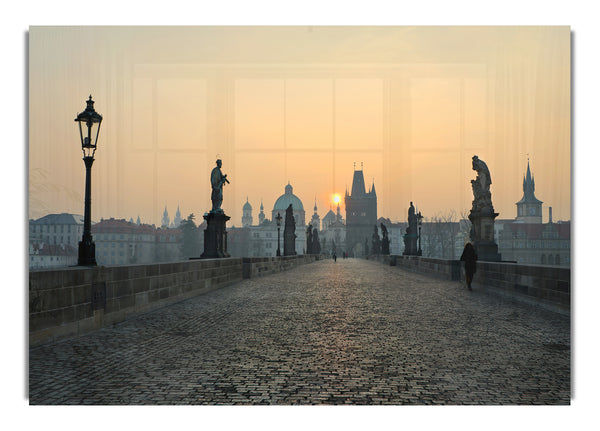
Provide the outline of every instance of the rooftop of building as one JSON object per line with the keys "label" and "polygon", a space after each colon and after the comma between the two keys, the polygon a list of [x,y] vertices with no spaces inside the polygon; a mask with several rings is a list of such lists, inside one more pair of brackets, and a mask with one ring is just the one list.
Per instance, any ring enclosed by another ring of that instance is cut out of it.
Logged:
{"label": "rooftop of building", "polygon": [[103,219],[92,226],[92,233],[131,233],[144,234],[142,233],[153,234],[157,231],[155,225],[142,224],[138,225],[125,220],[126,219],[119,219],[112,218],[108,219]]}
{"label": "rooftop of building", "polygon": [[84,217],[81,215],[66,213],[61,213],[59,214],[49,214],[40,218],[36,220],[30,220],[30,223],[36,224],[47,225],[67,225],[71,224],[82,225],[84,222]]}

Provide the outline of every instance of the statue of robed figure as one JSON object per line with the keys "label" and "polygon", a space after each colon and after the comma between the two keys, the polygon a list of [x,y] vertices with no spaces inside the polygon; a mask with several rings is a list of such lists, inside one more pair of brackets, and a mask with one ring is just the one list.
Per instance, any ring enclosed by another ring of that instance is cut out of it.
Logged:
{"label": "statue of robed figure", "polygon": [[310,223],[307,228],[306,235],[306,254],[312,254],[313,252],[313,241],[312,230],[312,226]]}
{"label": "statue of robed figure", "polygon": [[381,254],[381,241],[378,232],[378,228],[376,224],[374,227],[374,231],[372,235],[372,254],[377,255]]}
{"label": "statue of robed figure", "polygon": [[417,241],[418,237],[417,232],[417,216],[412,202],[411,201],[408,213],[408,226],[406,230],[406,234],[403,236],[405,247],[403,254],[406,255],[418,255],[417,245]]}
{"label": "statue of robed figure", "polygon": [[380,225],[382,233],[381,248],[381,254],[385,255],[389,255],[390,253],[389,247],[390,243],[389,237],[388,235],[388,231],[386,227],[382,222]]}
{"label": "statue of robed figure", "polygon": [[212,208],[211,212],[223,212],[221,206],[223,199],[223,187],[225,183],[229,183],[227,176],[223,174],[221,170],[222,162],[219,158],[216,162],[217,166],[212,170],[211,175],[211,184],[212,190],[211,194]]}
{"label": "statue of robed figure", "polygon": [[295,237],[296,239],[295,230],[295,219],[293,215],[293,208],[291,203],[286,210],[285,220],[284,235],[284,256],[290,256],[296,254],[295,245]]}

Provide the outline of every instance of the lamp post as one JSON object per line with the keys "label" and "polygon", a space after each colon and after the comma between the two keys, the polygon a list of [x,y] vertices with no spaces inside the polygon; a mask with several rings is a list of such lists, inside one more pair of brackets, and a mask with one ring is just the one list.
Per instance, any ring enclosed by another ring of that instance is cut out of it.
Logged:
{"label": "lamp post", "polygon": [[421,229],[423,216],[422,216],[420,210],[418,214],[417,213],[418,231],[418,250],[417,254],[418,256],[422,256],[421,241]]}
{"label": "lamp post", "polygon": [[95,251],[95,244],[93,241],[91,233],[91,169],[94,159],[102,116],[94,110],[94,102],[91,95],[87,101],[86,109],[78,115],[75,119],[79,126],[82,149],[84,155],[83,159],[86,169],[85,198],[84,221],[84,229],[82,239],[79,243],[78,265],[83,266],[96,266]]}
{"label": "lamp post", "polygon": [[282,217],[281,216],[279,212],[277,216],[278,217],[275,217],[277,225],[278,237],[278,243],[277,252],[277,256],[281,256],[280,247],[280,229]]}

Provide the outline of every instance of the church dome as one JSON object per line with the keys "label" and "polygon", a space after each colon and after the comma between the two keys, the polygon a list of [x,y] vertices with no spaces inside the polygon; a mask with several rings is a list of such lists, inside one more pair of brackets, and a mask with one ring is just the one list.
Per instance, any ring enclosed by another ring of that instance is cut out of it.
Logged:
{"label": "church dome", "polygon": [[285,193],[278,198],[275,203],[273,208],[273,212],[278,211],[285,212],[285,211],[291,203],[294,211],[304,211],[303,205],[301,201],[297,196],[293,194],[293,190],[292,186],[288,183],[285,188]]}
{"label": "church dome", "polygon": [[247,198],[247,202],[243,205],[243,210],[246,211],[251,211],[252,209],[251,203],[250,205]]}

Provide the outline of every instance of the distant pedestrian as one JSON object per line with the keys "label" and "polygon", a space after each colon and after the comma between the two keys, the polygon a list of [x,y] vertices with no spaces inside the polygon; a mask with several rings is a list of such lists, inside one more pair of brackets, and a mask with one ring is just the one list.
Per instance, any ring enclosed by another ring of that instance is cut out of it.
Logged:
{"label": "distant pedestrian", "polygon": [[337,258],[336,253],[334,250],[333,255],[334,263],[337,262]]}
{"label": "distant pedestrian", "polygon": [[474,273],[476,272],[476,265],[477,255],[473,246],[470,242],[467,242],[465,246],[462,254],[460,260],[465,262],[465,276],[468,289],[472,291],[471,285]]}

